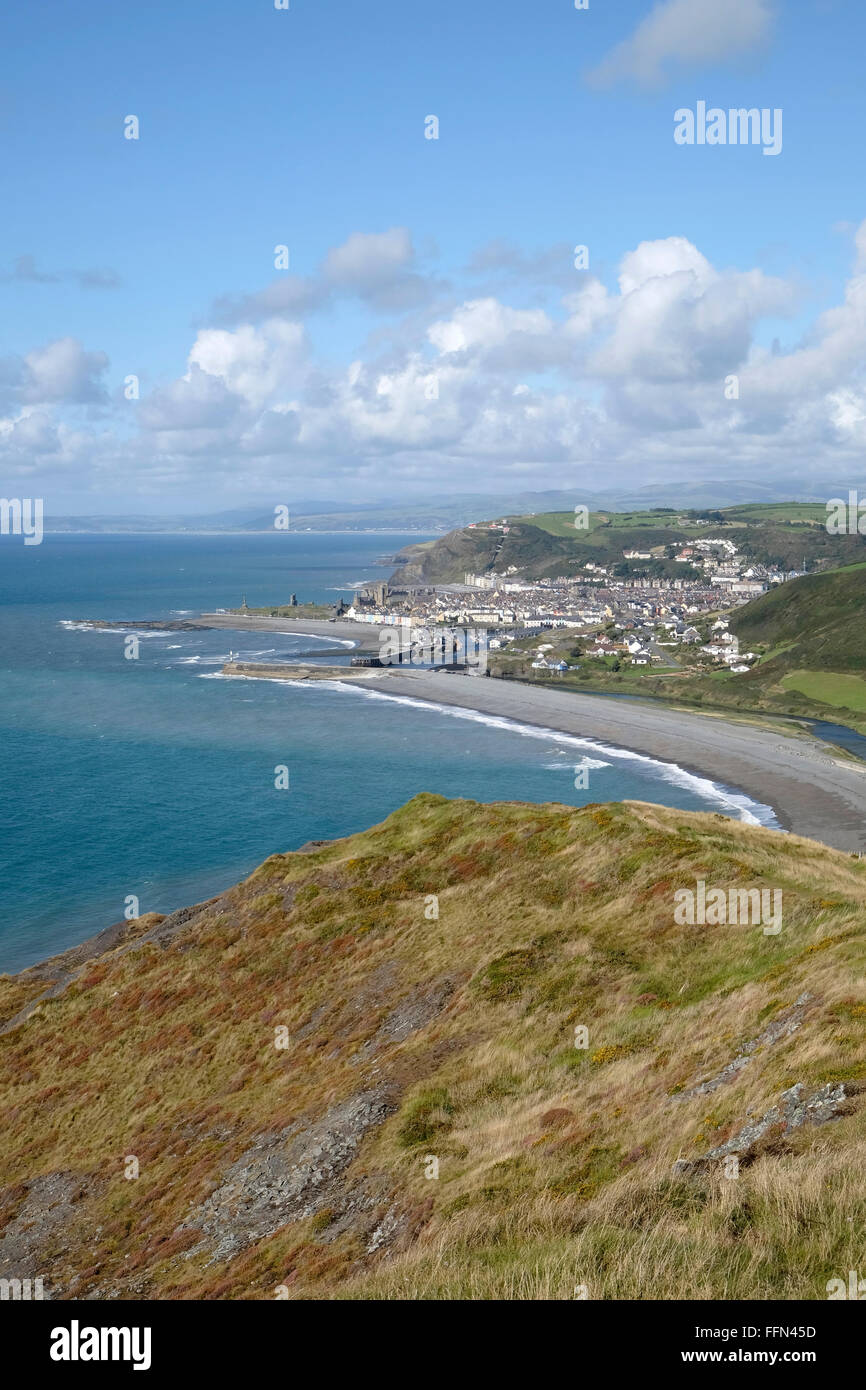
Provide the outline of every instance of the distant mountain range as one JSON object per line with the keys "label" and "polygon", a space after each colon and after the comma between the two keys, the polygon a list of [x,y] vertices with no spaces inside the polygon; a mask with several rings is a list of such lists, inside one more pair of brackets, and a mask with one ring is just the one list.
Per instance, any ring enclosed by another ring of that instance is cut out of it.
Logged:
{"label": "distant mountain range", "polygon": [[[379,500],[367,503],[326,501],[302,499],[293,504],[288,497],[291,529],[319,531],[380,530],[446,532],[473,522],[499,516],[573,510],[576,505],[621,511],[667,505],[685,508],[731,506],[749,502],[822,501],[846,491],[849,483],[822,484],[813,479],[790,479],[785,488],[748,480],[712,480],[704,482],[655,484],[635,489],[603,489],[593,493],[582,489],[452,494],[390,503]],[[44,529],[50,532],[112,533],[205,532],[270,532],[274,525],[274,510],[263,505],[203,514],[48,516]]]}

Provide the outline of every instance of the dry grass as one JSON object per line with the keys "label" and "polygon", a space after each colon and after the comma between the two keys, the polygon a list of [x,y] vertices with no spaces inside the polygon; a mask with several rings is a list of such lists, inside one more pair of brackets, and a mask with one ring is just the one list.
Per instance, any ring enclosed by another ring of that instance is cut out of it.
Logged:
{"label": "dry grass", "polygon": [[[866,1263],[866,1201],[862,1189],[866,1106],[819,1130],[800,1130],[742,1170],[739,1178],[672,1179],[672,1163],[718,1145],[793,1084],[866,1079],[864,963],[866,864],[810,842],[730,822],[636,803],[573,810],[562,806],[481,805],[424,795],[371,831],[310,853],[274,857],[163,948],[141,943],[88,963],[77,982],[1,1041],[0,1226],[18,1208],[2,1195],[39,1174],[72,1171],[88,1179],[78,1227],[45,1240],[42,1268],[62,1291],[161,1297],[268,1297],[286,1280],[294,1298],[571,1298],[580,1284],[595,1298],[822,1298],[826,1279]],[[410,1240],[369,1257],[359,1229],[328,1236],[329,1212],[284,1227],[227,1261],[185,1252],[193,1240],[184,1224],[258,1134],[306,1122],[375,1081],[395,1095],[396,1113],[367,1138],[348,1176],[385,1179],[396,1211],[414,1213]],[[782,888],[785,926],[776,938],[753,926],[689,927],[673,923],[673,893],[700,877],[717,886]],[[816,999],[799,1032],[759,1052],[736,1080],[705,1097],[676,1101],[678,1092],[716,1073],[806,988]],[[378,1031],[394,1007],[445,974],[455,986],[446,1008],[400,1041]],[[0,976],[0,1017],[19,1007],[20,985]],[[141,1177],[124,1180],[124,1157],[139,1157]],[[439,1157],[439,1180],[425,1179],[424,1159]],[[428,894],[438,895],[438,921],[423,915]],[[288,1028],[289,1048],[273,1046],[277,1026]],[[579,1025],[589,1030],[588,1048],[573,1045]]]}

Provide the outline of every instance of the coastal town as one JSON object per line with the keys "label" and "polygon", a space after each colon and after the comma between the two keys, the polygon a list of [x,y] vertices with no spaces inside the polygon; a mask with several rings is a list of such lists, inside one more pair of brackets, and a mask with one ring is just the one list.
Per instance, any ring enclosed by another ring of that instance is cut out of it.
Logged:
{"label": "coastal town", "polygon": [[[534,580],[510,566],[502,572],[465,573],[463,583],[421,585],[379,582],[359,588],[351,605],[338,604],[336,616],[373,625],[435,630],[441,627],[471,627],[485,630],[489,652],[523,649],[527,640],[565,629],[559,636],[575,638],[583,657],[612,664],[661,668],[676,665],[688,649],[692,650],[689,664],[717,666],[738,674],[749,669],[757,653],[741,651],[724,614],[803,572],[777,569],[747,560],[731,538],[710,536],[688,544],[641,550],[623,549],[622,561],[605,565],[587,560],[576,573]],[[576,669],[563,657],[551,658],[554,643],[542,643],[534,650],[531,668],[536,671]],[[639,564],[664,559],[683,568],[672,576],[639,572]],[[506,520],[485,525],[506,535],[510,526]]]}

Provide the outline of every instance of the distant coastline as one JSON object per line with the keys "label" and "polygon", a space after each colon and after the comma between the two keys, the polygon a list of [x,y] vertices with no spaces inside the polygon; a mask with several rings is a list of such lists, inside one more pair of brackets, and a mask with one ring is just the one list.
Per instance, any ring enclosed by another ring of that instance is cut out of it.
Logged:
{"label": "distant coastline", "polygon": [[128,528],[120,530],[71,528],[53,528],[47,523],[43,529],[45,535],[106,536],[143,536],[148,537],[174,535],[178,536],[239,537],[252,538],[257,536],[362,535],[410,535],[422,537],[433,535],[443,535],[448,533],[437,528],[387,527],[330,529],[292,527],[281,533],[272,528],[258,530],[246,529],[231,530],[223,529],[190,529],[180,528],[158,529],[138,529]]}

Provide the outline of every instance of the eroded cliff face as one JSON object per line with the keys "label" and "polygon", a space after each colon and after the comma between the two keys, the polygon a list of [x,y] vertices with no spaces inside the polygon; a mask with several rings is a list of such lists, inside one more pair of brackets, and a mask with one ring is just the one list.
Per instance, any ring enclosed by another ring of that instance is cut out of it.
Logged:
{"label": "eroded cliff face", "polygon": [[[46,1298],[572,1297],[579,1284],[594,1298],[825,1298],[826,1280],[862,1263],[864,1151],[866,864],[815,843],[725,820],[635,803],[610,806],[483,805],[423,795],[367,833],[270,858],[245,882],[205,904],[112,927],[85,945],[16,977],[0,977],[0,1279],[42,1279]],[[673,895],[700,880],[720,887],[781,889],[783,930],[768,936],[757,923],[680,925]]]}

